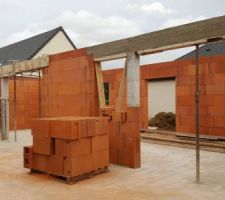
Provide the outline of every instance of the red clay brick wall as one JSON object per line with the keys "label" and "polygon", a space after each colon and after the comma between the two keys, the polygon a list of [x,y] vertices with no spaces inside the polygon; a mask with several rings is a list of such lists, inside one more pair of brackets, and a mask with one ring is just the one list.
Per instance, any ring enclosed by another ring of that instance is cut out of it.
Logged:
{"label": "red clay brick wall", "polygon": [[[16,82],[16,113],[17,125],[17,129],[27,129],[31,127],[31,119],[34,118],[38,117],[38,79],[34,78],[25,78],[17,77]],[[14,82],[13,80],[9,80],[9,126],[10,130],[14,129],[14,105],[13,101],[14,97]]]}
{"label": "red clay brick wall", "polygon": [[71,115],[86,116],[99,116],[99,109],[97,88],[97,84],[95,74],[94,65],[92,57],[87,54],[85,49],[76,50],[67,52],[54,55],[50,56],[50,62],[49,67],[43,70],[43,78],[41,82],[42,94],[41,93],[42,101],[42,116],[50,117],[51,116],[67,116]]}
{"label": "red clay brick wall", "polygon": [[[153,79],[165,78],[172,77],[176,77],[176,130],[182,132],[189,132],[193,133],[195,129],[194,122],[194,103],[195,81],[195,60],[185,60],[181,61],[175,61],[141,66],[141,127],[146,128],[148,124],[148,95],[147,84],[148,80]],[[200,101],[200,125],[202,134],[216,135],[225,136],[225,55],[221,56],[205,57],[200,59],[200,88],[201,92]],[[118,69],[116,70],[110,70],[104,71],[104,81],[110,83],[110,104],[114,104],[116,101],[116,96],[118,95],[119,85],[122,69]]]}
{"label": "red clay brick wall", "polygon": [[[206,57],[201,59],[200,64],[200,125],[201,133],[211,135],[225,136],[225,56],[216,56],[214,57]],[[184,66],[183,62],[178,63],[177,72],[177,125],[177,131],[188,132],[194,132],[195,128],[194,123],[194,109],[195,77],[195,67],[194,62],[186,61],[186,63]]]}
{"label": "red clay brick wall", "polygon": [[[85,49],[81,49],[50,56],[50,63],[48,68],[44,69],[43,73],[43,77],[41,81],[42,95],[42,105],[43,117],[51,117],[71,115],[84,116],[99,116],[100,112],[98,100],[97,85],[93,58],[87,54]],[[110,140],[110,151],[110,155],[114,156],[109,158],[111,162],[135,168],[140,167],[140,154],[139,113],[139,108],[128,108],[128,121],[122,125],[129,125],[122,131],[121,129],[121,135],[126,136],[121,140],[118,136],[114,142],[114,143]],[[112,120],[110,131],[110,137],[117,134],[116,127]],[[116,152],[116,154],[112,153]]]}

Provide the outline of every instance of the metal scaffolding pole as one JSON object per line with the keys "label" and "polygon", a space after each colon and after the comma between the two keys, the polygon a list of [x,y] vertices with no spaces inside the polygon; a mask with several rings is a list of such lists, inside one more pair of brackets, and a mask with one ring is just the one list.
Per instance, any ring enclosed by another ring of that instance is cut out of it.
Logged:
{"label": "metal scaffolding pole", "polygon": [[41,71],[40,69],[38,73],[39,87],[39,94],[38,98],[39,106],[39,117],[43,116],[42,115],[41,104]]}
{"label": "metal scaffolding pole", "polygon": [[14,101],[13,99],[14,105],[14,141],[17,142],[17,124],[16,109],[16,75],[14,75]]}
{"label": "metal scaffolding pole", "polygon": [[199,99],[200,95],[199,86],[199,45],[196,45],[196,76],[195,85],[196,83],[195,90],[195,120],[196,138],[196,183],[200,183],[200,146],[199,137],[200,133],[199,120]]}

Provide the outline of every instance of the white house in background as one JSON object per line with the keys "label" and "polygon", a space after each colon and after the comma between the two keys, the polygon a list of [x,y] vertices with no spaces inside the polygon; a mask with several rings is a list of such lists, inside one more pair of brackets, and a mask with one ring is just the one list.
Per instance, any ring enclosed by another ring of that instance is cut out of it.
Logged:
{"label": "white house in background", "polygon": [[54,29],[37,35],[32,37],[1,48],[0,49],[0,63],[4,65],[5,64],[9,63],[12,61],[27,60],[41,56],[45,54],[49,54],[49,55],[76,49],[75,45],[73,43],[69,37],[66,33],[62,26],[59,27]]}

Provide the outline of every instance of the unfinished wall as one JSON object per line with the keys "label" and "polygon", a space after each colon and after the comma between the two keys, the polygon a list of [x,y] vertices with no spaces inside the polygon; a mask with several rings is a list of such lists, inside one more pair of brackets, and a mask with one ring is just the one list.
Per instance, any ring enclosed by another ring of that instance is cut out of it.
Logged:
{"label": "unfinished wall", "polygon": [[95,76],[94,65],[92,57],[87,54],[85,49],[76,50],[67,52],[54,55],[51,56],[50,59],[49,67],[43,70],[43,77],[41,81],[41,88],[42,110],[42,116],[46,117],[55,116],[68,116],[72,115],[85,116],[99,116],[99,108],[97,88],[97,84]]}
{"label": "unfinished wall", "polygon": [[[49,67],[43,70],[43,77],[41,81],[42,116],[45,117],[68,116],[100,116],[99,98],[98,97],[97,83],[93,58],[87,54],[85,49],[81,49],[58,54],[50,56],[50,62]],[[114,119],[110,121],[109,135],[110,139],[109,141],[110,149],[110,162],[113,163],[135,168],[140,167],[140,149],[139,118],[139,108],[127,108],[127,121],[123,123]]]}
{"label": "unfinished wall", "polygon": [[112,163],[130,167],[134,168],[138,168],[141,166],[140,133],[140,108],[138,107],[129,107],[123,110],[126,110],[126,119],[124,122],[116,117],[113,117],[113,120],[109,122],[109,126],[110,132],[109,137],[110,155],[109,153],[110,162]]}
{"label": "unfinished wall", "polygon": [[[141,119],[140,123],[142,128],[146,128],[148,125],[148,97],[147,84],[148,80],[155,79],[174,77],[176,78],[176,130],[182,132],[189,132],[194,133],[195,128],[194,123],[194,103],[195,81],[195,60],[184,60],[182,61],[175,61],[141,66]],[[225,136],[225,55],[221,56],[205,57],[200,59],[200,88],[201,92],[200,103],[200,125],[202,134],[217,135]],[[115,103],[119,85],[120,78],[122,74],[121,68],[116,70],[110,70],[104,71],[104,81],[110,83],[110,104]]]}
{"label": "unfinished wall", "polygon": [[[38,117],[38,79],[36,78],[27,78],[17,77],[16,80],[16,113],[17,125],[17,129],[27,129],[31,127],[31,122],[32,118],[34,118]],[[13,79],[10,79],[9,82],[9,126],[10,130],[14,129],[14,83]]]}

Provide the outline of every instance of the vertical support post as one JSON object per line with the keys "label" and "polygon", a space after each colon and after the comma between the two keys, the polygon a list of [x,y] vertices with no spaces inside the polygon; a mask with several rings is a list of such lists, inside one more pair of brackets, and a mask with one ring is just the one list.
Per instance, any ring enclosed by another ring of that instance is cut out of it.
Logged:
{"label": "vertical support post", "polygon": [[39,109],[39,117],[43,116],[42,115],[41,104],[41,71],[40,69],[38,73],[39,85],[39,89],[38,87],[39,91],[39,95],[38,93],[39,97],[38,95]]}
{"label": "vertical support post", "polygon": [[1,81],[1,100],[2,98],[1,105],[1,112],[2,128],[2,132],[1,134],[2,140],[5,140],[9,138],[9,104],[8,100],[9,92],[9,87],[8,78],[2,78]]}
{"label": "vertical support post", "polygon": [[139,107],[140,105],[140,58],[138,54],[134,52],[129,52],[127,55],[127,106],[130,107]]}
{"label": "vertical support post", "polygon": [[199,116],[199,99],[200,95],[199,88],[199,45],[196,45],[196,76],[195,85],[196,83],[195,90],[195,120],[196,138],[196,183],[200,183],[200,144],[199,139],[200,135]]}
{"label": "vertical support post", "polygon": [[104,88],[103,76],[101,67],[101,63],[99,62],[95,62],[95,66],[96,74],[97,84],[98,90],[99,100],[100,108],[104,108],[106,105],[105,97]]}
{"label": "vertical support post", "polygon": [[14,96],[13,100],[14,108],[14,141],[17,142],[17,124],[16,109],[16,75],[14,75],[14,93],[13,98]]}
{"label": "vertical support post", "polygon": [[129,136],[133,139],[134,143],[131,147],[126,156],[130,158],[130,162],[132,163],[131,167],[137,168],[140,167],[141,163],[141,159],[140,140],[140,58],[138,54],[134,52],[129,52],[127,55],[127,115],[128,119],[133,117],[136,119],[131,122],[134,126],[136,128],[132,128],[129,132]]}
{"label": "vertical support post", "polygon": [[125,91],[125,89],[127,78],[127,60],[126,58],[125,65],[123,71],[122,79],[121,80],[119,90],[119,94],[117,100],[116,107],[116,111],[121,111],[122,107],[123,99]]}

